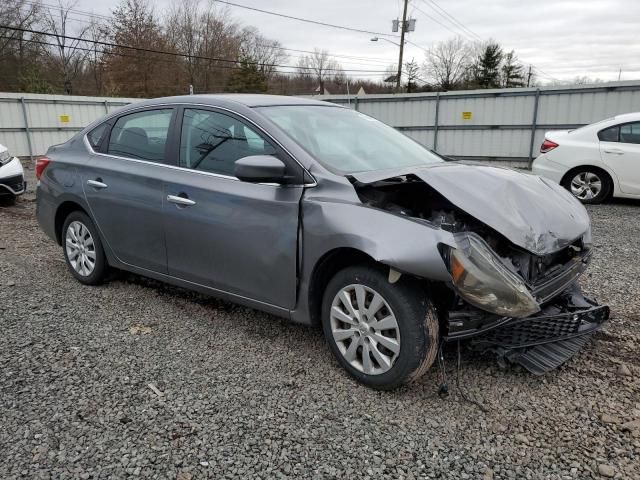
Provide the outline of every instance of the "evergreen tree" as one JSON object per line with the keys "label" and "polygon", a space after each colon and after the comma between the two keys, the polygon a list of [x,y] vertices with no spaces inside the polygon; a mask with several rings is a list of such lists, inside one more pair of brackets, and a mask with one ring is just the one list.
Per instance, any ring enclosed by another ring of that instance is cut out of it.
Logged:
{"label": "evergreen tree", "polygon": [[500,88],[500,67],[503,57],[503,53],[499,44],[491,42],[487,44],[478,59],[477,64],[476,82],[480,88]]}
{"label": "evergreen tree", "polygon": [[250,63],[245,59],[241,59],[239,69],[234,70],[229,79],[224,89],[227,92],[242,93],[263,93],[267,92],[268,88],[267,80],[265,75],[258,67],[255,63]]}

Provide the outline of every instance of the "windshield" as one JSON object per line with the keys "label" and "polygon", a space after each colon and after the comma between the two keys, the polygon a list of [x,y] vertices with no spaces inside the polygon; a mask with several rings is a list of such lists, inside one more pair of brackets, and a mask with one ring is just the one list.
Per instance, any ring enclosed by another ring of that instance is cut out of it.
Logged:
{"label": "windshield", "polygon": [[346,173],[425,165],[444,161],[416,142],[394,129],[366,115],[345,108],[306,105],[302,106],[276,106],[258,107],[260,112],[276,124],[325,166],[331,169]]}

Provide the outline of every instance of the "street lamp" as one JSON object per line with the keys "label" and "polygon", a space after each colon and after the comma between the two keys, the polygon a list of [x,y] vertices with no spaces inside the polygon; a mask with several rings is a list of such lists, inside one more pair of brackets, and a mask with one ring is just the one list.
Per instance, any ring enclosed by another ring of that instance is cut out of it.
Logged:
{"label": "street lamp", "polygon": [[[378,42],[379,40],[383,40],[396,46],[401,48],[400,49],[399,61],[396,79],[396,87],[399,91],[400,87],[400,82],[402,63],[402,57],[403,49],[401,44],[395,42],[382,37],[375,36],[369,40],[373,42]],[[407,44],[407,41],[404,41],[403,44]]]}
{"label": "street lamp", "polygon": [[[399,47],[400,45],[401,44],[392,41],[385,38],[381,38],[376,36],[371,38],[370,41],[375,42],[382,40],[387,41],[387,42]],[[405,44],[407,43],[405,40]]]}

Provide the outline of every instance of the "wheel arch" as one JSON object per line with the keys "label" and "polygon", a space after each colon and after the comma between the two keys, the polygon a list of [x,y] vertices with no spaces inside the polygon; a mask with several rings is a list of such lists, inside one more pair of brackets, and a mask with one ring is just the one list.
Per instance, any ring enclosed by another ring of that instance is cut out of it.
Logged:
{"label": "wheel arch", "polygon": [[62,230],[65,220],[71,213],[75,211],[79,211],[85,214],[90,217],[86,209],[81,205],[74,201],[68,200],[61,203],[56,210],[54,224],[54,230],[55,238],[58,244],[62,246]]}
{"label": "wheel arch", "polygon": [[315,264],[309,280],[308,298],[309,314],[311,322],[316,325],[320,324],[322,300],[326,286],[334,275],[341,270],[350,266],[363,264],[370,265],[377,265],[383,269],[385,265],[377,261],[367,253],[352,247],[339,247],[326,252]]}

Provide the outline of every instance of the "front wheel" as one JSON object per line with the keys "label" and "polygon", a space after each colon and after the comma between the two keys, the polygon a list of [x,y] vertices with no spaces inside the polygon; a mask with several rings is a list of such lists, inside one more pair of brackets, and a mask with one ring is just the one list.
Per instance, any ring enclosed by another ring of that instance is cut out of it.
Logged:
{"label": "front wheel", "polygon": [[341,365],[359,382],[376,389],[389,390],[416,380],[424,374],[434,362],[437,353],[439,336],[439,326],[436,312],[427,297],[426,291],[417,281],[405,276],[395,283],[390,283],[382,268],[366,266],[354,266],[338,272],[329,283],[325,291],[322,308],[322,322],[324,334],[331,349]]}

